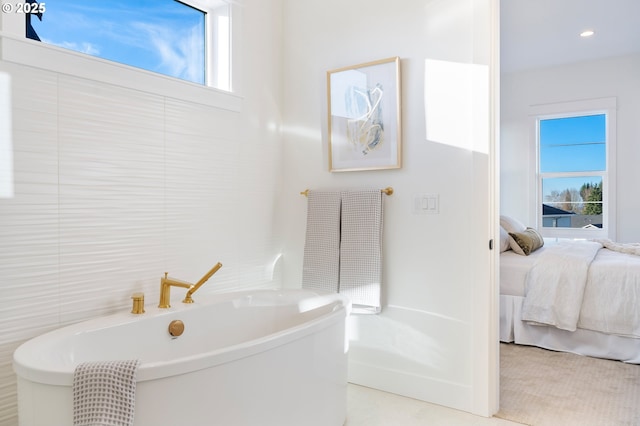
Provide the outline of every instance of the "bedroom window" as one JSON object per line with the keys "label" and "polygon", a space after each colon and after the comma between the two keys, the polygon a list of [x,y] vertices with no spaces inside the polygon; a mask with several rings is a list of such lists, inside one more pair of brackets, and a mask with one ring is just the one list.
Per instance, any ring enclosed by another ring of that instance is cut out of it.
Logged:
{"label": "bedroom window", "polygon": [[538,198],[536,217],[541,234],[546,237],[577,238],[614,238],[612,221],[615,208],[614,192],[613,165],[615,142],[615,98],[590,101],[538,106],[534,115],[536,141],[537,177],[536,181]]}
{"label": "bedroom window", "polygon": [[39,3],[29,0],[39,13],[26,14],[26,38],[93,56],[195,83],[230,91],[230,21],[229,4],[222,0],[140,0],[133,2],[126,0],[106,0],[87,2],[80,2],[76,0],[54,0]]}

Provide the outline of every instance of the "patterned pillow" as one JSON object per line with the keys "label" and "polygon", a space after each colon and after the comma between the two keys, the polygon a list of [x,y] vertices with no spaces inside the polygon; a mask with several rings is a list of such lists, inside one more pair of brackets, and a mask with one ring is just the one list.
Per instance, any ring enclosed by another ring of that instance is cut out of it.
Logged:
{"label": "patterned pillow", "polygon": [[542,236],[540,235],[538,231],[532,228],[526,228],[525,232],[517,233],[511,233],[509,234],[517,244],[520,250],[517,250],[512,247],[512,248],[516,253],[527,256],[544,245],[544,241]]}

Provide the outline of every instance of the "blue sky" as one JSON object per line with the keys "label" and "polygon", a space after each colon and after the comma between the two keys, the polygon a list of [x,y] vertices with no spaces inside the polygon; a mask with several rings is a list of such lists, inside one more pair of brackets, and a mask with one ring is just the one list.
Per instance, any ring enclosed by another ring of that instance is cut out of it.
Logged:
{"label": "blue sky", "polygon": [[606,118],[604,114],[544,120],[540,121],[540,141],[541,153],[540,172],[599,170],[605,170],[606,164],[605,148],[606,132]]}
{"label": "blue sky", "polygon": [[32,25],[43,42],[164,74],[199,83],[204,84],[204,14],[174,0],[94,0],[90,1],[74,0],[52,0],[46,2],[46,11],[41,22],[36,18],[32,18]]}
{"label": "blue sky", "polygon": [[[540,172],[593,171],[602,171],[606,169],[606,116],[602,114],[585,116],[544,120],[540,121]],[[579,190],[583,183],[598,183],[602,181],[598,175],[591,178],[562,178],[545,180],[543,195],[547,195],[553,190],[561,191],[573,188]]]}

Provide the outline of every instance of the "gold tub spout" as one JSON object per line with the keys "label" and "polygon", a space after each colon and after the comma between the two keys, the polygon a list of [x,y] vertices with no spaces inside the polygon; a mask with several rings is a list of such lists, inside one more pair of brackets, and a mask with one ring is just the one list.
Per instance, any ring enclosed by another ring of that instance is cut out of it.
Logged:
{"label": "gold tub spout", "polygon": [[160,299],[158,307],[161,308],[170,308],[170,290],[171,286],[186,288],[190,289],[193,285],[193,284],[183,281],[167,277],[169,273],[165,272],[165,277],[161,278],[161,282]]}
{"label": "gold tub spout", "polygon": [[188,289],[185,297],[182,303],[193,303],[192,295],[214,274],[223,266],[219,261],[212,269],[199,280],[195,285],[188,282],[168,277],[167,271],[161,281],[160,299],[158,307],[161,308],[170,308],[170,289],[172,286],[184,288]]}
{"label": "gold tub spout", "polygon": [[184,298],[183,303],[193,303],[192,295],[212,276],[223,266],[219,261],[217,264],[194,285],[189,289]]}

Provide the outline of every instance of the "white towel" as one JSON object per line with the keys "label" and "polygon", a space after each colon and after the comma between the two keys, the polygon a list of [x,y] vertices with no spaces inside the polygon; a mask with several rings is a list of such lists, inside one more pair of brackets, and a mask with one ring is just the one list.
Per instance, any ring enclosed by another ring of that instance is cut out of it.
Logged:
{"label": "white towel", "polygon": [[126,360],[121,361],[89,362],[78,365],[74,373],[73,384],[74,426],[132,426],[134,420],[135,402],[136,376],[139,360]]}
{"label": "white towel", "polygon": [[340,269],[339,292],[348,296],[352,301],[354,313],[379,313],[381,309],[382,243],[383,216],[382,197],[381,191],[377,189],[358,191],[347,191],[342,194],[342,222],[340,252]]}
{"label": "white towel", "polygon": [[323,290],[331,292],[338,292],[339,274],[340,219],[341,197],[340,192],[308,191],[308,202],[306,237],[304,251],[302,284],[303,288],[315,290]]}

